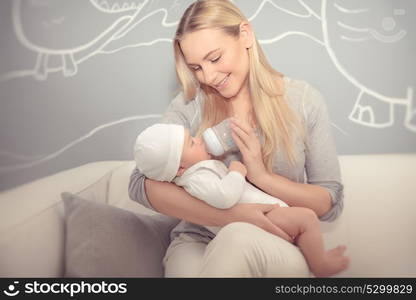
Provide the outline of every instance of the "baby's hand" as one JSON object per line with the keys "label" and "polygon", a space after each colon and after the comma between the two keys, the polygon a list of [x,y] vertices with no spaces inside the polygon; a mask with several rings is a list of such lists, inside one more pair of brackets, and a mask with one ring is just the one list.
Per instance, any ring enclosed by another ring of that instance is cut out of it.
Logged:
{"label": "baby's hand", "polygon": [[243,177],[245,177],[247,173],[247,170],[244,164],[238,161],[232,161],[229,166],[229,171],[236,171],[240,173]]}

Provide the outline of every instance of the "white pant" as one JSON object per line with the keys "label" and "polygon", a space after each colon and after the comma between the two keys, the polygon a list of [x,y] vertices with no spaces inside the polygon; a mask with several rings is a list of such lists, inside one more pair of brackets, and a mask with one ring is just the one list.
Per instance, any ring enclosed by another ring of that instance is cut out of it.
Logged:
{"label": "white pant", "polygon": [[221,229],[213,240],[205,239],[198,234],[182,233],[172,241],[164,257],[165,277],[309,277],[310,273],[305,259],[299,249],[294,245],[252,224],[240,222],[235,222],[227,225]]}

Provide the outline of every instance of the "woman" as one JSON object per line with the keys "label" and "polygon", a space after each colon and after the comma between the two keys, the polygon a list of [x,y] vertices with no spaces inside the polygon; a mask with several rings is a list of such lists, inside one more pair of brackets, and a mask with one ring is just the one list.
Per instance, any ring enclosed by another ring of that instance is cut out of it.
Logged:
{"label": "woman", "polygon": [[[240,158],[247,167],[247,177],[250,182],[267,193],[284,201],[289,205],[308,208],[323,220],[333,220],[341,212],[343,195],[338,162],[325,105],[320,93],[309,84],[284,77],[269,65],[255,37],[250,24],[237,7],[228,1],[220,0],[205,0],[195,2],[188,7],[181,19],[176,32],[174,43],[176,70],[183,91],[173,100],[163,118],[163,122],[181,124],[190,129],[191,134],[195,135],[229,117],[236,116],[241,120],[233,123],[233,136],[241,152],[241,157],[229,155],[223,159],[226,164],[233,159]],[[164,257],[165,277],[280,277],[309,276],[309,271],[306,262],[298,248],[273,234],[277,230],[265,215],[273,214],[274,205],[261,204],[238,204],[229,209],[217,209],[191,196],[173,184],[148,180],[136,170],[132,174],[129,188],[130,198],[154,210],[183,220],[171,233],[172,241]],[[200,225],[224,227],[215,236]]]}

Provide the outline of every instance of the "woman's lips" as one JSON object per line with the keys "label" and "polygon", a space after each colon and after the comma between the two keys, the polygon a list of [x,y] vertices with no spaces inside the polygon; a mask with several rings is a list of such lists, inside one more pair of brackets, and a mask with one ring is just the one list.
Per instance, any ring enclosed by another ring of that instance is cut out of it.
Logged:
{"label": "woman's lips", "polygon": [[225,87],[228,82],[228,80],[230,76],[230,74],[229,74],[217,85],[215,85],[216,90],[217,89],[221,89]]}

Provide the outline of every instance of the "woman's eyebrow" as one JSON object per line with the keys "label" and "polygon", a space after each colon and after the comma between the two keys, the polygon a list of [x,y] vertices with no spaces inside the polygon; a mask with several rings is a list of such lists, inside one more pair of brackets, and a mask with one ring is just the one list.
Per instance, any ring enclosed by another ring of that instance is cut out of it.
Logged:
{"label": "woman's eyebrow", "polygon": [[203,60],[207,59],[211,54],[219,50],[220,50],[220,48],[216,48],[218,49],[215,49],[209,52],[204,56]]}

